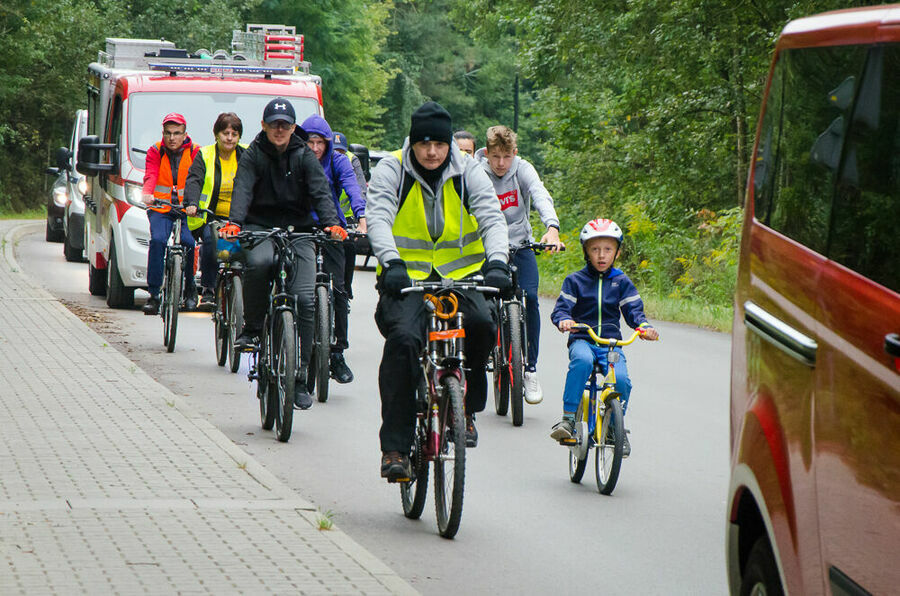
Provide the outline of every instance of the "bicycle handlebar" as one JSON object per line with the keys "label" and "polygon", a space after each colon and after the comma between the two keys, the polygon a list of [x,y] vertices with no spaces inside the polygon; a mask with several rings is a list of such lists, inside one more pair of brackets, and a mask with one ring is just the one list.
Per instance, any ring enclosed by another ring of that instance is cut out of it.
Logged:
{"label": "bicycle handlebar", "polygon": [[447,290],[473,290],[485,293],[499,293],[498,289],[491,286],[484,286],[477,283],[483,281],[483,276],[476,276],[467,281],[458,281],[450,279],[446,279],[430,282],[412,280],[413,286],[401,289],[401,294],[417,292],[429,292]]}
{"label": "bicycle handlebar", "polygon": [[[509,251],[512,255],[521,250],[531,250],[537,253],[553,249],[557,246],[554,244],[544,243],[531,242],[527,243],[523,243],[518,245],[509,245]],[[565,245],[557,251],[562,252],[566,250]]]}
{"label": "bicycle handlebar", "polygon": [[635,341],[638,336],[642,336],[644,332],[641,328],[635,329],[632,335],[626,340],[622,340],[611,338],[602,338],[596,334],[591,326],[584,324],[576,323],[571,327],[569,331],[578,330],[586,330],[588,334],[595,343],[608,346],[622,346],[629,345]]}
{"label": "bicycle handlebar", "polygon": [[[147,207],[152,207],[167,206],[176,211],[183,213],[185,212],[186,208],[183,204],[176,204],[166,200],[156,199]],[[214,217],[220,217],[210,210],[197,207],[197,215],[204,213]]]}

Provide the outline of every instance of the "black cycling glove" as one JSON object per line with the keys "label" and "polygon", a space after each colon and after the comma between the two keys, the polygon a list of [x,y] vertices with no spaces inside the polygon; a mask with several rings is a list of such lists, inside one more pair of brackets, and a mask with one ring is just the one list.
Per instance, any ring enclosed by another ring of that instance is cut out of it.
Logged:
{"label": "black cycling glove", "polygon": [[382,287],[386,293],[394,297],[400,297],[402,289],[412,286],[405,262],[400,259],[395,259],[388,262],[381,279]]}
{"label": "black cycling glove", "polygon": [[505,262],[498,260],[491,260],[486,263],[484,267],[484,285],[495,287],[503,293],[511,288],[512,284],[509,267]]}

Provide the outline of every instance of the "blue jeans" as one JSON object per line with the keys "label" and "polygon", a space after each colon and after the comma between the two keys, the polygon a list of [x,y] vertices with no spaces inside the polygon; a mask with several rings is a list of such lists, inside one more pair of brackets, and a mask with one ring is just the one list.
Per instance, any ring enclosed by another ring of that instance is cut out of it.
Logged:
{"label": "blue jeans", "polygon": [[[574,415],[581,400],[584,391],[593,369],[594,361],[599,362],[604,376],[608,370],[607,361],[608,348],[604,346],[597,346],[587,341],[579,339],[572,342],[569,346],[569,355],[570,361],[564,389],[564,413]],[[632,386],[628,373],[625,355],[620,347],[613,349],[620,354],[619,361],[615,364],[616,380],[616,389],[620,394],[624,412],[626,410]],[[598,377],[598,384],[603,380]]]}
{"label": "blue jeans", "polygon": [[[176,216],[151,210],[147,210],[150,227],[151,239],[148,254],[147,277],[149,294],[158,298],[162,282],[166,246],[174,224]],[[185,294],[194,288],[193,265],[195,241],[187,225],[186,216],[182,216],[181,233],[181,242],[185,247],[185,279],[184,288]]]}
{"label": "blue jeans", "polygon": [[538,357],[540,330],[540,321],[538,296],[539,276],[535,253],[530,250],[521,250],[516,253],[514,263],[517,268],[517,278],[518,284],[523,290],[526,296],[526,318],[527,348],[528,356],[526,365],[529,370],[535,370]]}

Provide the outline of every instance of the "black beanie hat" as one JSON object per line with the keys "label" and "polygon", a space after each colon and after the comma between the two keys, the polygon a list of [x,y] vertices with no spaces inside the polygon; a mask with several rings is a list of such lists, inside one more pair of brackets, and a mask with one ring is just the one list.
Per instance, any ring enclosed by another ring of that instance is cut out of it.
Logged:
{"label": "black beanie hat", "polygon": [[443,107],[435,102],[428,101],[413,113],[411,117],[411,125],[409,133],[409,143],[413,144],[420,141],[436,141],[451,144],[452,136],[451,116]]}

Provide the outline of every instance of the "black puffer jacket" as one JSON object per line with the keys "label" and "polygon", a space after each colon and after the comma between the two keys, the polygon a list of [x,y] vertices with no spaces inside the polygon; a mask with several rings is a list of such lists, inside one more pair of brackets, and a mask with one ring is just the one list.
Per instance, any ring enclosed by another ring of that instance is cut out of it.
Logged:
{"label": "black puffer jacket", "polygon": [[264,130],[260,132],[241,157],[235,179],[229,217],[230,221],[242,226],[246,224],[285,228],[291,224],[296,231],[309,231],[316,224],[310,212],[316,211],[322,226],[340,225],[327,178],[316,156],[306,145],[306,133],[298,127],[284,152],[280,154],[268,139]]}

